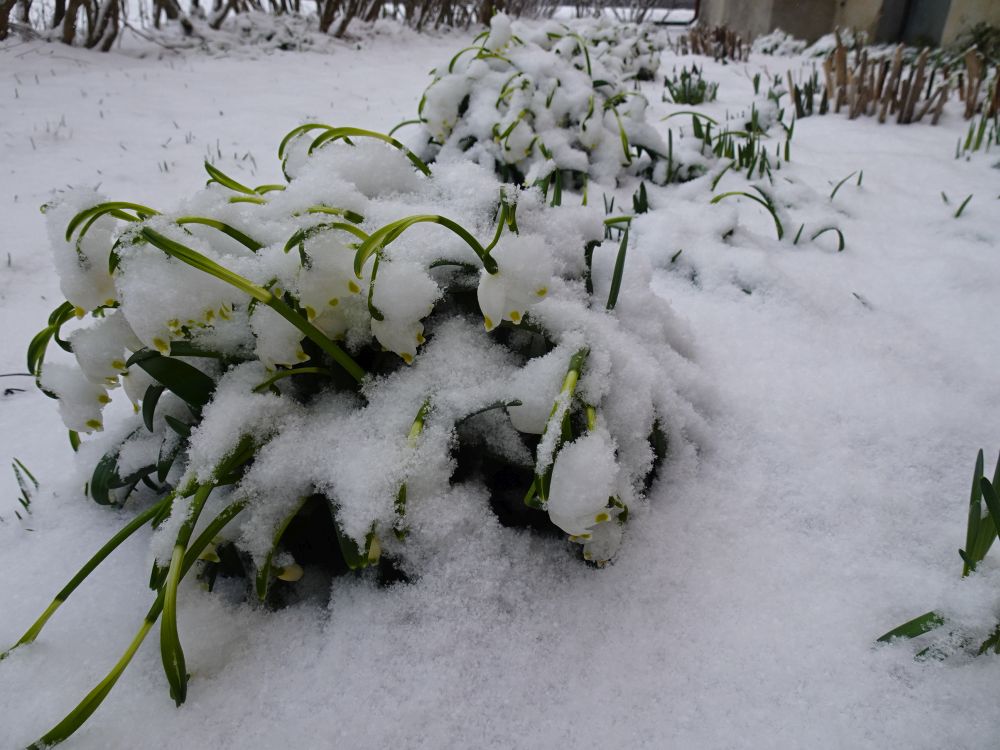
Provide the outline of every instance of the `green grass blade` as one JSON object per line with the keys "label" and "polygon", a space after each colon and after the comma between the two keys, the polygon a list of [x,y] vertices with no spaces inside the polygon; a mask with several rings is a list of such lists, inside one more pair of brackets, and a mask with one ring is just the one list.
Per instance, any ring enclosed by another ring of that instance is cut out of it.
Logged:
{"label": "green grass blade", "polygon": [[358,382],[363,380],[366,373],[354,360],[326,335],[266,289],[262,288],[186,246],[168,238],[147,227],[142,230],[142,237],[169,255],[230,284],[273,309],[314,342]]}
{"label": "green grass blade", "polygon": [[[29,746],[28,750],[41,750],[66,740],[93,714],[107,696],[131,660],[162,611],[164,602],[164,594],[162,589],[156,600],[147,613],[142,625],[123,655],[108,674],[64,719],[37,741]],[[210,542],[246,505],[246,501],[241,500],[231,504],[216,517],[190,546],[184,560],[181,572],[182,579],[190,569]]]}
{"label": "green grass blade", "polygon": [[377,139],[389,144],[403,152],[415,167],[424,174],[429,176],[431,172],[428,166],[408,148],[396,139],[379,132],[351,127],[338,127],[329,129],[314,140],[309,149],[310,154],[328,142],[341,139],[348,140],[353,137],[365,137]]}
{"label": "green grass blade", "polygon": [[135,211],[140,217],[147,217],[160,214],[156,210],[136,203],[116,201],[102,203],[82,211],[73,217],[68,224],[65,234],[65,240],[70,241],[75,230],[83,223],[89,221],[95,216],[99,216],[113,211],[117,211],[122,209]]}
{"label": "green grass blade", "polygon": [[[715,204],[728,197],[735,196],[741,196],[749,198],[759,203],[766,208],[771,215],[776,227],[777,236],[780,241],[783,238],[784,230],[779,218],[772,204],[769,199],[765,199],[743,191],[730,191],[713,197],[709,204]],[[759,192],[767,198],[766,194],[758,188],[754,186]]]}
{"label": "green grass blade", "polygon": [[359,279],[366,262],[372,255],[380,252],[410,227],[422,223],[434,223],[446,227],[463,239],[479,257],[488,273],[495,274],[498,269],[496,263],[485,248],[463,227],[452,220],[440,215],[414,215],[390,223],[375,231],[362,244],[355,255],[354,268],[356,274]]}
{"label": "green grass blade", "polygon": [[159,383],[190,405],[198,407],[206,405],[211,399],[215,388],[215,381],[200,370],[184,361],[176,358],[164,356],[153,350],[144,349],[133,354],[127,362],[127,366],[137,365]]}
{"label": "green grass blade", "polygon": [[839,190],[850,178],[854,176],[857,172],[856,171],[851,173],[837,183],[833,189],[830,195],[830,200],[832,201]]}
{"label": "green grass blade", "polygon": [[628,225],[624,232],[617,255],[613,273],[612,280],[606,307],[609,311],[614,309],[617,303],[624,269],[630,228]]}
{"label": "green grass blade", "polygon": [[0,659],[6,657],[14,648],[34,641],[52,615],[69,597],[75,590],[111,553],[134,533],[153,518],[166,506],[172,502],[174,496],[170,494],[136,516],[101,547],[55,596],[52,602],[42,614],[10,649],[0,654]]}
{"label": "green grass blade", "polygon": [[811,236],[811,240],[815,240],[824,233],[831,231],[836,232],[838,236],[838,252],[842,252],[845,248],[845,241],[844,236],[840,229],[836,227],[830,226],[821,229]]}
{"label": "green grass blade", "polygon": [[254,252],[258,252],[264,245],[236,229],[230,225],[217,220],[203,217],[187,216],[176,219],[176,223],[180,225],[193,224],[205,225],[215,229],[225,234]]}
{"label": "green grass blade", "polygon": [[910,639],[919,636],[936,628],[944,624],[945,620],[937,612],[931,611],[913,619],[889,631],[878,638],[876,642],[888,642],[894,638],[899,638]]}
{"label": "green grass blade", "polygon": [[965,208],[971,200],[973,196],[971,193],[969,196],[964,199],[955,213],[953,218],[959,218],[962,214]]}
{"label": "green grass blade", "polygon": [[267,595],[270,582],[272,561],[274,552],[291,522],[300,511],[309,498],[306,496],[301,498],[299,502],[292,511],[280,523],[273,536],[271,547],[267,554],[264,562],[258,571],[255,582],[256,592],[260,601],[264,601]]}
{"label": "green grass blade", "polygon": [[204,167],[210,177],[208,184],[215,182],[235,192],[241,193],[253,196],[257,195],[255,190],[236,181],[205,160]]}
{"label": "green grass blade", "polygon": [[287,369],[278,371],[253,388],[253,392],[257,393],[261,393],[267,390],[277,381],[287,377],[309,374],[319,374],[327,376],[333,376],[332,372],[326,368],[318,367],[299,367],[297,368]]}
{"label": "green grass blade", "polygon": [[177,624],[177,588],[182,577],[182,569],[191,535],[206,501],[214,488],[213,483],[206,483],[198,488],[192,500],[189,513],[178,533],[173,550],[169,567],[163,590],[163,605],[160,638],[162,663],[170,688],[170,694],[178,706],[182,704],[186,697],[186,687],[188,678],[183,650],[180,642]]}
{"label": "green grass blade", "polygon": [[975,465],[970,498],[967,526],[966,542],[964,550],[964,556],[963,577],[969,575],[980,560],[975,559],[975,550],[982,514],[982,494],[980,482],[983,476],[984,454],[981,448],[978,453]]}

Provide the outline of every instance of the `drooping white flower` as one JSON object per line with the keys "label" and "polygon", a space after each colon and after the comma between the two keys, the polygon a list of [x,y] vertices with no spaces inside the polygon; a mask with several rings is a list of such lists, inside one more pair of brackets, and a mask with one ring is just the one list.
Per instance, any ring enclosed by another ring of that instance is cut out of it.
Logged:
{"label": "drooping white flower", "polygon": [[126,371],[125,362],[127,358],[126,350],[136,351],[141,348],[142,344],[131,329],[122,313],[116,310],[89,327],[74,331],[69,340],[78,363],[85,376],[92,382],[107,387],[117,386],[119,376]]}
{"label": "drooping white flower", "polygon": [[301,346],[303,335],[301,331],[267,305],[257,305],[250,317],[250,325],[255,337],[255,354],[269,371],[279,365],[295,365],[307,360],[308,356]]}
{"label": "drooping white flower", "polygon": [[619,469],[615,457],[614,442],[605,428],[599,427],[567,445],[558,453],[553,468],[549,495],[546,507],[551,521],[569,534],[571,540],[584,544],[584,558],[600,562],[610,559],[620,544],[622,532],[618,517],[621,510],[610,502],[615,493]]}
{"label": "drooping white flower", "polygon": [[364,278],[358,280],[353,269],[355,251],[345,240],[346,234],[330,231],[309,239],[306,246],[309,262],[299,269],[296,282],[298,299],[309,321],[331,338],[341,338],[350,326],[346,312],[348,306],[363,304],[363,291],[367,283]]}
{"label": "drooping white flower", "polygon": [[383,321],[372,317],[371,326],[372,333],[387,350],[395,352],[409,364],[415,358],[417,347],[424,342],[422,319],[432,311],[434,302],[440,297],[441,290],[420,264],[399,257],[382,262],[376,279],[373,300],[374,305],[383,316]]}
{"label": "drooping white flower", "polygon": [[551,255],[540,236],[507,234],[490,253],[499,266],[496,274],[482,272],[477,294],[487,332],[491,331],[505,319],[518,325],[529,308],[547,295],[552,273]]}
{"label": "drooping white flower", "polygon": [[612,440],[606,430],[600,428],[584,435],[564,446],[557,455],[553,468],[547,508],[551,521],[572,536],[589,538],[591,528],[610,519],[609,500],[614,494],[618,471]]}
{"label": "drooping white flower", "polygon": [[110,402],[110,398],[103,387],[88,380],[79,369],[57,363],[46,362],[41,373],[41,384],[43,389],[56,395],[58,399],[60,415],[66,427],[71,430],[88,433],[103,430],[102,411],[105,405]]}
{"label": "drooping white flower", "polygon": [[505,13],[497,13],[490,19],[490,32],[483,45],[484,49],[494,52],[496,52],[507,46],[512,38],[512,31],[510,18]]}

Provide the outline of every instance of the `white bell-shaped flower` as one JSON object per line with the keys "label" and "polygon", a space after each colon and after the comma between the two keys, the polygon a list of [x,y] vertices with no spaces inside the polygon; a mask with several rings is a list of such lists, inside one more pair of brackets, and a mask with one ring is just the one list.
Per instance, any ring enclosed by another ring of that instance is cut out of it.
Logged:
{"label": "white bell-shaped flower", "polygon": [[491,253],[498,266],[498,272],[493,274],[482,271],[477,295],[487,331],[491,331],[504,320],[520,323],[528,309],[547,295],[552,273],[551,255],[542,238],[538,236],[508,234],[504,236]]}
{"label": "white bell-shaped flower", "polygon": [[269,307],[264,305],[257,305],[250,317],[250,324],[256,340],[254,353],[269,371],[279,365],[295,365],[307,360],[308,356],[301,346],[303,335],[301,331]]}
{"label": "white bell-shaped flower", "polygon": [[553,468],[547,510],[552,521],[571,536],[589,540],[591,528],[612,519],[612,509],[608,508],[610,499],[614,494],[619,469],[615,459],[613,442],[608,432],[601,427],[564,446],[557,455]]}
{"label": "white bell-shaped flower", "polygon": [[371,319],[371,332],[387,350],[395,352],[409,364],[415,358],[417,347],[424,342],[422,319],[432,312],[434,303],[440,296],[441,290],[420,264],[399,257],[382,262],[376,279],[373,303],[382,315],[384,320]]}
{"label": "white bell-shaped flower", "polygon": [[497,13],[490,19],[490,32],[483,45],[484,49],[494,52],[501,50],[508,45],[512,38],[511,20],[505,13]]}
{"label": "white bell-shaped flower", "polygon": [[299,269],[296,284],[296,293],[309,321],[331,338],[341,338],[350,326],[346,311],[349,306],[363,304],[363,291],[367,284],[366,280],[357,278],[353,269],[355,250],[345,242],[346,235],[330,231],[307,240],[308,264]]}
{"label": "white bell-shaped flower", "polygon": [[88,380],[79,369],[56,363],[45,363],[41,377],[42,388],[56,395],[58,399],[60,415],[66,427],[71,430],[88,433],[103,430],[102,409],[111,400],[103,387]]}
{"label": "white bell-shaped flower", "polygon": [[116,310],[89,327],[74,331],[69,339],[78,363],[85,376],[92,382],[107,387],[112,387],[117,384],[119,376],[126,371],[127,350],[137,351],[142,345],[129,326],[123,314]]}

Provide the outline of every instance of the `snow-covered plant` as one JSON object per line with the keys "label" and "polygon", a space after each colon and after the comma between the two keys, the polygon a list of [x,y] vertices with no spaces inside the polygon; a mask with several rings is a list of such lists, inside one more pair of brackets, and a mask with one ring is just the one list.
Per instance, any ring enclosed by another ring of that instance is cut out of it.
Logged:
{"label": "snow-covered plant", "polygon": [[[593,206],[548,208],[539,189],[500,184],[490,165],[439,161],[434,170],[389,136],[360,129],[307,125],[290,133],[279,150],[288,184],[246,186],[208,164],[209,184],[170,212],[77,191],[46,207],[64,302],[30,346],[28,364],[45,392],[54,397],[91,476],[86,490],[97,503],[127,507],[137,514],[76,575],[16,645],[31,643],[56,609],[119,544],[148,523],[153,526],[151,587],[156,598],[123,657],[73,712],[39,740],[47,746],[67,738],[100,705],[158,618],[163,666],[174,700],[183,702],[188,678],[177,619],[178,586],[193,569],[211,586],[217,575],[243,575],[251,598],[275,605],[296,597],[296,581],[318,569],[371,570],[378,581],[418,576],[434,561],[436,548],[454,544],[463,527],[451,519],[484,520],[463,509],[486,498],[501,521],[564,533],[593,564],[613,557],[671,439],[676,441],[697,418],[677,388],[690,377],[685,334],[650,285],[651,267],[640,256],[626,262],[628,236],[605,242],[605,216]],[[103,410],[117,392],[134,404],[134,415],[106,420]],[[74,356],[68,364],[46,353],[53,340]],[[66,337],[61,330],[77,318],[83,323]]]}
{"label": "snow-covered plant", "polygon": [[[996,540],[1000,529],[1000,497],[997,492],[1000,487],[1000,455],[997,460],[992,482],[984,476],[984,455],[981,449],[978,453],[974,470],[969,505],[965,548],[958,551],[963,564],[962,577],[965,578],[976,571]],[[947,625],[950,631],[946,637],[918,652],[920,658],[931,657],[942,659],[958,649],[980,655],[990,651],[1000,655],[1000,624],[995,621],[988,625],[988,635],[967,631],[982,630],[983,623],[976,623],[979,627],[966,629],[961,622],[953,621],[947,612],[932,610],[908,621],[879,637],[877,642],[890,642],[895,639],[912,639]]]}
{"label": "snow-covered plant", "polygon": [[663,78],[665,91],[662,101],[668,101],[667,97],[669,93],[669,101],[677,104],[698,105],[708,102],[715,101],[719,84],[706,81],[702,75],[702,71],[695,63],[690,68],[683,66],[678,74],[675,70],[672,76]]}
{"label": "snow-covered plant", "polygon": [[565,187],[585,190],[589,179],[613,187],[617,178],[634,174],[662,184],[667,180],[667,146],[653,127],[644,120],[648,100],[627,85],[635,78],[648,77],[654,71],[659,49],[654,42],[635,36],[617,40],[607,28],[593,30],[592,40],[572,28],[555,22],[523,29],[501,13],[491,20],[490,29],[437,70],[418,107],[418,119],[406,122],[420,124],[418,153],[428,162],[462,157],[495,171],[503,180],[560,191]]}

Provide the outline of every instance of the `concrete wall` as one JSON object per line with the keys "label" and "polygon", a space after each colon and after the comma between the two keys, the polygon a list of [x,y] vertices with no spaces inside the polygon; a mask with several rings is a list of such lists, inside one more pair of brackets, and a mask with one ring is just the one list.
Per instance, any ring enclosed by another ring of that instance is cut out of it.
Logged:
{"label": "concrete wall", "polygon": [[772,30],[771,17],[773,0],[702,0],[700,8],[700,19],[703,24],[711,26],[726,26],[748,39],[752,39]]}
{"label": "concrete wall", "polygon": [[[946,45],[979,22],[1000,26],[1000,0],[917,0],[915,5],[904,0],[701,0],[700,19],[703,24],[713,26],[726,25],[749,40],[778,28],[810,42],[840,26],[866,32],[873,41],[897,41],[907,28],[912,36],[919,32],[922,37],[936,39],[940,32],[939,44]],[[930,18],[932,28],[925,30],[916,27],[928,8],[940,10],[947,18],[941,32],[940,19]],[[904,14],[909,6],[910,17],[904,25]]]}
{"label": "concrete wall", "polygon": [[983,22],[996,26],[1000,26],[1000,0],[952,0],[949,14],[944,29],[940,43],[946,45],[954,41],[957,37],[977,24]]}
{"label": "concrete wall", "polygon": [[834,27],[839,0],[773,0],[770,28],[780,28],[796,37],[812,42],[831,31]]}
{"label": "concrete wall", "polygon": [[[841,28],[855,29],[867,33],[870,39],[874,37],[883,13],[883,4],[891,4],[892,0],[887,3],[882,0],[838,0],[833,23],[836,27]],[[903,6],[903,0],[900,0],[900,5]]]}

